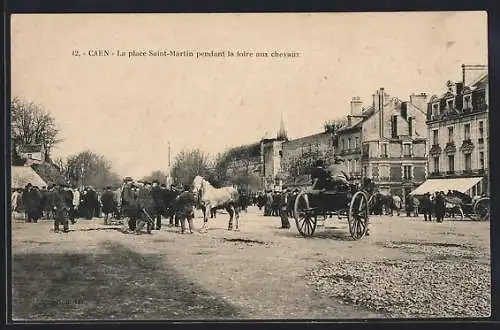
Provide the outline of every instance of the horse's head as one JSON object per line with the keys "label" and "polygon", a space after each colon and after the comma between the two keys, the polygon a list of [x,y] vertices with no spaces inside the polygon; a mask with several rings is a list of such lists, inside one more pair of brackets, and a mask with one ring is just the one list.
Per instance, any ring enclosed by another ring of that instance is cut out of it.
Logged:
{"label": "horse's head", "polygon": [[198,197],[201,193],[201,192],[204,182],[205,181],[203,177],[198,175],[198,176],[195,177],[192,184],[193,193],[195,193]]}

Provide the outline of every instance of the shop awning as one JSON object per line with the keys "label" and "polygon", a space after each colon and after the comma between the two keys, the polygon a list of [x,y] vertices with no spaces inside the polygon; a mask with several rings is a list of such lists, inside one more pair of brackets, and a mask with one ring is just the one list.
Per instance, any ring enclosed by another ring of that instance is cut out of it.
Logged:
{"label": "shop awning", "polygon": [[412,195],[423,195],[427,192],[432,194],[438,191],[444,191],[445,193],[449,190],[455,190],[465,194],[470,189],[483,179],[483,177],[473,177],[471,178],[464,178],[442,179],[430,179],[426,181],[409,194]]}

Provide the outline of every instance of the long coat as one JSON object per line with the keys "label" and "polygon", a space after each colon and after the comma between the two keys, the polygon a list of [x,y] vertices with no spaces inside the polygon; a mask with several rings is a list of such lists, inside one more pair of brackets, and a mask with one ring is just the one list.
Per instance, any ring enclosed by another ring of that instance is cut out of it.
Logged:
{"label": "long coat", "polygon": [[104,213],[111,213],[113,210],[115,206],[115,196],[113,192],[109,190],[106,190],[102,195],[101,197],[102,209]]}

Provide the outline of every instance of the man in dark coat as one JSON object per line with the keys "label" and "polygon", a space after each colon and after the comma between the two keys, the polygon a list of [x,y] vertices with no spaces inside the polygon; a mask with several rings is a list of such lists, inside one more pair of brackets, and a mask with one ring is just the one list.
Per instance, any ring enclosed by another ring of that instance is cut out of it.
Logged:
{"label": "man in dark coat", "polygon": [[32,222],[32,220],[28,211],[29,210],[29,206],[31,202],[30,199],[30,192],[32,188],[32,184],[30,183],[28,183],[23,190],[22,195],[22,203],[24,208],[25,214],[25,222]]}
{"label": "man in dark coat", "polygon": [[63,192],[65,200],[68,201],[68,205],[69,209],[68,212],[69,220],[70,220],[72,224],[76,223],[75,216],[75,211],[73,205],[73,192],[69,186],[67,185],[63,185]]}
{"label": "man in dark coat", "polygon": [[165,205],[163,197],[164,197],[163,190],[159,185],[159,182],[155,180],[152,185],[151,192],[154,203],[154,214],[152,214],[156,221],[156,230],[160,230],[161,229],[161,225],[162,215],[164,212]]}
{"label": "man in dark coat", "polygon": [[288,210],[290,197],[290,193],[287,187],[283,186],[282,191],[280,195],[280,203],[281,211],[280,209],[281,223],[281,229],[288,229],[290,228],[290,224],[288,218]]}
{"label": "man in dark coat", "polygon": [[37,186],[34,186],[29,190],[28,195],[28,203],[27,207],[29,222],[38,222],[42,215],[42,196]]}
{"label": "man in dark coat", "polygon": [[165,190],[164,193],[164,203],[167,210],[167,216],[169,219],[169,227],[171,227],[175,225],[175,227],[179,227],[179,221],[176,215],[175,209],[175,205],[174,201],[175,201],[177,197],[182,191],[180,191],[172,184],[169,189]]}
{"label": "man in dark coat", "polygon": [[422,201],[422,209],[424,216],[424,221],[432,221],[432,206],[430,196],[430,192],[429,194],[428,192],[424,194]]}
{"label": "man in dark coat", "polygon": [[86,218],[90,221],[93,217],[98,216],[98,209],[99,209],[98,205],[99,203],[97,193],[92,187],[89,187],[85,196],[86,202],[85,200],[86,208]]}
{"label": "man in dark coat", "polygon": [[131,182],[126,182],[122,189],[122,208],[124,212],[129,218],[128,222],[128,226],[130,231],[135,231],[136,227],[136,223],[138,212],[137,198],[134,186]]}
{"label": "man in dark coat", "polygon": [[435,205],[435,213],[437,222],[443,222],[446,210],[446,206],[445,208],[446,203],[445,196],[443,192],[438,192],[437,194],[436,192]]}
{"label": "man in dark coat", "polygon": [[109,214],[111,213],[112,214],[114,210],[115,204],[115,196],[113,192],[111,191],[111,187],[107,186],[101,197],[102,209],[102,210],[104,214],[104,225],[108,225]]}
{"label": "man in dark coat", "polygon": [[181,232],[183,235],[186,231],[185,224],[186,220],[188,221],[189,229],[189,233],[192,234],[194,230],[193,220],[194,216],[194,208],[197,203],[197,199],[196,199],[194,194],[190,191],[189,186],[185,185],[182,193],[176,198],[174,207],[176,211],[176,217],[179,221],[181,226]]}
{"label": "man in dark coat", "polygon": [[136,232],[138,235],[146,224],[147,232],[150,235],[153,228],[154,223],[153,217],[155,209],[155,204],[151,192],[151,186],[149,182],[145,182],[143,186],[139,188],[137,200],[138,204],[139,212],[137,224],[136,228]]}
{"label": "man in dark coat", "polygon": [[59,185],[53,196],[54,197],[53,202],[53,208],[55,212],[54,231],[59,233],[59,227],[62,223],[64,232],[69,232],[69,215],[70,205],[72,205],[72,200],[69,200],[68,195],[64,191],[63,186]]}

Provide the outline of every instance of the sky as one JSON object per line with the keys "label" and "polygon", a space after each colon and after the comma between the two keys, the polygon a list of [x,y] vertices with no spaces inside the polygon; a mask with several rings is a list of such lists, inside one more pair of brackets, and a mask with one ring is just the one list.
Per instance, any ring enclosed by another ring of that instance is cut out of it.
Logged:
{"label": "sky", "polygon": [[[461,64],[487,64],[487,12],[415,12],[410,13],[222,14],[21,14],[12,16],[11,37],[11,95],[40,104],[55,117],[64,140],[53,152],[53,156],[65,157],[88,149],[106,156],[117,173],[123,176],[141,177],[155,170],[166,170],[168,166],[168,143],[171,142],[172,160],[181,149],[199,148],[212,155],[229,147],[256,142],[266,134],[275,136],[282,116],[290,139],[321,132],[324,121],[348,115],[351,97],[359,95],[366,106],[370,105],[374,91],[382,86],[391,95],[407,100],[412,93],[442,94],[447,80],[461,81]],[[282,52],[299,52],[299,57],[289,58],[263,57],[212,57],[196,58],[196,52],[207,52],[213,51]],[[195,57],[169,57],[129,56],[128,51],[160,50],[194,51]],[[71,56],[74,49],[82,53],[91,50],[108,50],[115,55],[105,57]],[[116,56],[118,50],[128,56]]]}

